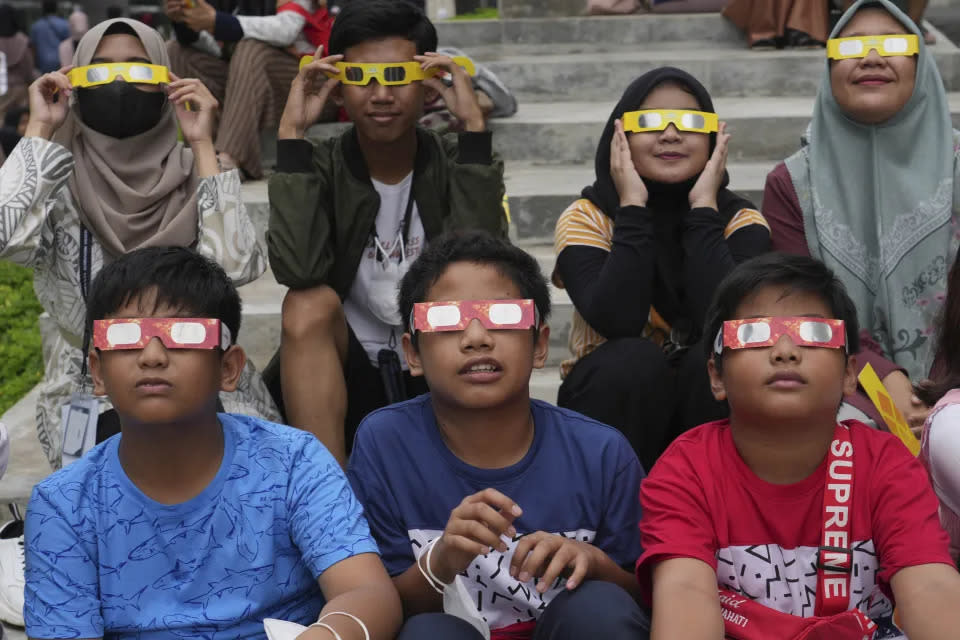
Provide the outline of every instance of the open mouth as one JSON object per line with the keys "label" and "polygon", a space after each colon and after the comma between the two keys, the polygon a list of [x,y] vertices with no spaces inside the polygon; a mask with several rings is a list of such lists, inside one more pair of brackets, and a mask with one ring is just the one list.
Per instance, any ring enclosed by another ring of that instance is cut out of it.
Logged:
{"label": "open mouth", "polygon": [[490,358],[482,358],[469,361],[460,369],[459,374],[475,382],[490,382],[499,379],[503,373],[503,369],[499,362]]}

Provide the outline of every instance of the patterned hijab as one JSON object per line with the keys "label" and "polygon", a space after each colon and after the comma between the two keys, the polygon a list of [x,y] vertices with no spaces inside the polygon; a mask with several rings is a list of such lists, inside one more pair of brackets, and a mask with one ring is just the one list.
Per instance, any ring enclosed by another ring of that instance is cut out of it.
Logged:
{"label": "patterned hijab", "polygon": [[[69,179],[69,188],[77,203],[80,221],[97,239],[108,256],[117,257],[138,248],[150,246],[192,246],[197,240],[198,218],[196,195],[199,180],[195,172],[192,152],[179,142],[177,124],[172,106],[166,102],[158,125],[141,134],[121,139],[114,138],[95,131],[82,122],[75,105],[53,140],[73,151],[75,168]],[[154,30],[138,21],[120,18],[101,22],[86,33],[77,46],[73,61],[75,66],[89,65],[102,37],[113,24],[122,23],[130,27],[141,41],[152,63],[169,67],[170,63],[162,37]]]}
{"label": "patterned hijab", "polygon": [[934,60],[915,24],[889,0],[859,0],[843,15],[830,37],[836,37],[859,9],[869,7],[883,8],[920,38],[914,93],[898,114],[880,125],[858,123],[843,112],[833,96],[827,60],[808,135],[808,145],[785,161],[803,212],[805,234],[811,255],[822,260],[838,274],[857,307],[861,327],[868,330],[889,357],[906,369],[912,380],[926,378],[932,358],[931,336],[937,312],[945,295],[947,273],[957,247],[953,224],[960,215],[960,182],[955,157],[954,140],[947,97]]}

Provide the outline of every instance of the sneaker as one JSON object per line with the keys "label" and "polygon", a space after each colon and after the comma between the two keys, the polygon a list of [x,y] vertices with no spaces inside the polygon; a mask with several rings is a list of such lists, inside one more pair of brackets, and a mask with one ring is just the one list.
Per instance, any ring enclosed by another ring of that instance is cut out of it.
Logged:
{"label": "sneaker", "polygon": [[12,520],[0,527],[0,620],[15,626],[24,627],[23,615],[25,580],[24,576],[25,568],[24,535],[23,520]]}

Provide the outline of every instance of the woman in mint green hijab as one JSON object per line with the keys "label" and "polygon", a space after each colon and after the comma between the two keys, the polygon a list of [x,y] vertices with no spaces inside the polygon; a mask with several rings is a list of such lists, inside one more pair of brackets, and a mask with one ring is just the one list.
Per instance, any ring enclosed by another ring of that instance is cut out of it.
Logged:
{"label": "woman in mint green hijab", "polygon": [[[927,411],[913,395],[910,381],[926,378],[931,365],[934,321],[945,295],[946,277],[956,252],[960,214],[960,132],[953,130],[946,93],[934,60],[915,24],[889,0],[859,0],[844,14],[831,35],[825,72],[804,146],[768,175],[762,210],[771,226],[773,250],[811,255],[824,261],[841,278],[855,303],[864,333],[859,364],[872,364],[911,423],[920,426]],[[864,399],[853,404],[864,410]]]}

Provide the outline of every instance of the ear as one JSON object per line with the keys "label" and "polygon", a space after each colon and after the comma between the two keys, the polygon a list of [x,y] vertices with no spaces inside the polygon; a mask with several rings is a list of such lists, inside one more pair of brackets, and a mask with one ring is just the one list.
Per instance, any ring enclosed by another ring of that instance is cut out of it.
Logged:
{"label": "ear", "polygon": [[857,358],[855,354],[850,354],[846,360],[843,385],[843,392],[844,396],[851,395],[856,392],[858,383],[857,376],[859,369]]}
{"label": "ear", "polygon": [[727,396],[724,383],[715,363],[715,356],[711,356],[707,363],[708,374],[710,379],[710,385],[713,396],[719,402],[726,400]]}
{"label": "ear", "polygon": [[423,369],[420,355],[414,344],[410,333],[405,332],[401,339],[401,343],[408,366],[411,376],[423,376]]}
{"label": "ear", "polygon": [[549,349],[549,345],[550,329],[548,324],[544,323],[540,328],[534,343],[533,356],[533,367],[536,369],[542,369],[545,365],[547,360]]}
{"label": "ear", "polygon": [[238,345],[232,345],[222,354],[221,361],[221,390],[227,392],[232,392],[237,389],[238,383],[246,363],[246,355],[242,347]]}
{"label": "ear", "polygon": [[88,366],[93,382],[93,394],[97,396],[106,396],[107,393],[102,375],[100,353],[95,349],[91,349],[88,355]]}

